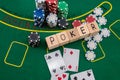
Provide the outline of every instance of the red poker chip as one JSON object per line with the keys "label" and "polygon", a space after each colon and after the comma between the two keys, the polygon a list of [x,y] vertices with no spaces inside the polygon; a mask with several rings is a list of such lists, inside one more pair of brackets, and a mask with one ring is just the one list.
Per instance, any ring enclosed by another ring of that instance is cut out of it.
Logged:
{"label": "red poker chip", "polygon": [[47,3],[47,5],[58,5],[58,3]]}
{"label": "red poker chip", "polygon": [[57,9],[49,9],[49,11],[57,11]]}
{"label": "red poker chip", "polygon": [[48,5],[48,7],[59,7],[56,5]]}
{"label": "red poker chip", "polygon": [[77,27],[81,25],[82,24],[80,20],[74,20],[72,23],[73,27]]}
{"label": "red poker chip", "polygon": [[57,6],[55,7],[49,6],[48,8],[54,9],[59,8]]}
{"label": "red poker chip", "polygon": [[54,8],[50,7],[47,9],[56,10],[59,8]]}
{"label": "red poker chip", "polygon": [[57,10],[48,10],[51,12],[57,12]]}
{"label": "red poker chip", "polygon": [[48,5],[48,8],[58,8],[58,6],[54,6],[50,5],[52,6]]}
{"label": "red poker chip", "polygon": [[56,11],[50,11],[50,13],[52,13],[56,14],[58,12]]}
{"label": "red poker chip", "polygon": [[49,10],[57,10],[57,8],[49,8]]}
{"label": "red poker chip", "polygon": [[95,21],[95,18],[91,15],[86,18],[86,22],[90,23]]}
{"label": "red poker chip", "polygon": [[46,0],[46,3],[51,4],[57,4],[58,0]]}

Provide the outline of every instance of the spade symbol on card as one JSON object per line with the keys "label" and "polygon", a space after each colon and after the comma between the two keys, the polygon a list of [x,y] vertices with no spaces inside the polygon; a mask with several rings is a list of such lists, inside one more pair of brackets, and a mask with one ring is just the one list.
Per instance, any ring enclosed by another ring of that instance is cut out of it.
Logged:
{"label": "spade symbol on card", "polygon": [[58,57],[60,55],[57,53],[56,52],[55,57]]}
{"label": "spade symbol on card", "polygon": [[60,69],[63,70],[65,69],[65,66],[61,66]]}
{"label": "spade symbol on card", "polygon": [[53,72],[56,73],[56,69],[53,69]]}
{"label": "spade symbol on card", "polygon": [[91,75],[91,73],[89,72],[87,72],[87,76],[90,77]]}
{"label": "spade symbol on card", "polygon": [[50,56],[48,56],[47,59],[49,60],[53,57]]}
{"label": "spade symbol on card", "polygon": [[78,79],[75,75],[74,80],[78,80]]}
{"label": "spade symbol on card", "polygon": [[82,80],[86,80],[84,77]]}

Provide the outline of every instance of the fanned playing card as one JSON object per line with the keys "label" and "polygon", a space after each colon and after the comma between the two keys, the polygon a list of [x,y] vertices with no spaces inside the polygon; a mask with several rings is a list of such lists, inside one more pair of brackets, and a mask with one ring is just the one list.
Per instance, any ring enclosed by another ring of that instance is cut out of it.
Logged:
{"label": "fanned playing card", "polygon": [[76,49],[66,48],[64,48],[64,52],[63,57],[64,60],[68,71],[71,71],[78,72],[79,62],[80,50]]}
{"label": "fanned playing card", "polygon": [[52,52],[45,55],[45,59],[47,63],[49,70],[52,76],[55,76],[65,72],[66,70],[66,66],[63,59],[59,50]]}
{"label": "fanned playing card", "polygon": [[71,80],[95,80],[95,79],[92,69],[89,70],[88,70],[75,74],[74,74],[70,76],[71,78]]}
{"label": "fanned playing card", "polygon": [[61,74],[60,74],[56,76],[52,76],[51,79],[52,80],[68,80],[69,78],[69,73],[63,73]]}

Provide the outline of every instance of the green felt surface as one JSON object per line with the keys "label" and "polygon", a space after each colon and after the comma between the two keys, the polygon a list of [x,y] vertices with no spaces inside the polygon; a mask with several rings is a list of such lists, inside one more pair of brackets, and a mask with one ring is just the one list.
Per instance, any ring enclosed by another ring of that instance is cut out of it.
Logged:
{"label": "green felt surface", "polygon": [[[29,47],[25,60],[22,66],[23,67],[18,68],[8,65],[4,63],[4,59],[6,55],[12,41],[16,41],[28,44],[27,37],[30,33],[29,31],[25,31],[13,28],[10,27],[1,23],[0,24],[0,80],[50,80],[50,74],[47,65],[45,61],[44,56],[47,52],[46,50],[47,46],[45,42],[45,37],[56,33],[50,33],[40,32],[41,38],[41,42],[40,47],[36,48],[33,48]],[[93,63],[87,61],[84,56],[85,53],[83,49],[81,44],[82,40],[77,41],[63,46],[63,47],[80,49],[81,52],[80,57],[79,68],[79,72],[89,69],[93,69],[96,80],[120,80],[119,74],[120,72],[120,45],[120,41],[111,31],[111,36],[108,38],[106,38],[100,43],[106,55],[107,56],[103,59],[97,62]],[[19,16],[32,19],[33,17],[33,11],[35,8],[35,4],[34,0],[0,0],[0,8],[1,8],[9,12],[18,16]],[[68,18],[69,18],[84,14],[94,8],[105,0],[78,0],[65,0],[69,5],[69,13]],[[12,25],[21,27],[21,28],[41,30],[46,30],[50,31],[53,30],[57,30],[55,29],[51,29],[47,26],[44,26],[44,28],[39,28],[33,27],[33,22],[29,21],[24,21],[10,16],[0,11],[0,20]],[[15,44],[12,48],[10,53],[7,59],[8,62],[13,63],[17,65],[19,65],[24,54],[25,48],[25,47],[21,45]],[[111,23],[112,23],[116,20],[120,19],[120,0],[106,0],[111,3],[113,8],[111,12],[105,16],[107,18],[108,22],[106,26],[101,26],[104,27],[109,27]],[[120,23],[118,22],[111,28],[119,35],[120,35]],[[97,57],[97,58],[102,57],[102,53],[99,47],[95,50]],[[50,51],[49,52],[60,49],[61,53],[63,52],[62,46],[58,48]],[[105,4],[104,7],[109,10],[110,5]],[[85,19],[86,16],[82,17],[80,20]],[[72,74],[75,72],[70,72],[68,73]],[[104,12],[108,11],[104,9]],[[69,26],[70,29],[73,26]]]}

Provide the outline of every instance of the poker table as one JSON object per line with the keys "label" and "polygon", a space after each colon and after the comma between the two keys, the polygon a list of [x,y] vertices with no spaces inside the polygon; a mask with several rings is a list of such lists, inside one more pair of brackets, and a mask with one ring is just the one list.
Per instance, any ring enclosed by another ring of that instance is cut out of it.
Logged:
{"label": "poker table", "polygon": [[[52,52],[56,50],[60,50],[62,54],[63,50],[63,47],[70,48],[79,49],[80,51],[79,72],[91,69],[93,70],[96,80],[120,80],[120,75],[119,77],[120,69],[120,39],[120,0],[106,0],[108,1],[102,0],[65,0],[69,5],[69,13],[67,21],[68,19],[70,26],[66,29],[71,29],[72,27],[71,22],[77,19],[84,21],[86,17],[87,16],[92,13],[93,9],[96,7],[100,7],[102,8],[104,12],[103,17],[104,15],[107,19],[107,25],[103,26],[102,27],[102,28],[107,27],[111,32],[111,36],[108,38],[104,38],[102,42],[98,43],[97,49],[94,51],[96,55],[96,59],[92,61],[91,62],[86,60],[85,55],[86,50],[87,52],[86,42],[83,40],[79,40],[75,42],[67,44],[61,47],[52,50],[48,50],[46,44],[45,37],[58,33],[65,30],[59,30],[59,28],[54,28],[52,29],[47,26],[43,26],[42,28],[36,27],[33,26],[33,12],[35,8],[35,1],[33,0],[0,0],[0,80],[50,80],[50,73],[45,60],[44,57],[45,54]],[[30,47],[28,44],[28,35],[33,31],[37,32],[40,34],[41,40],[40,47],[34,48]],[[67,73],[73,74],[76,72],[69,72]]]}

